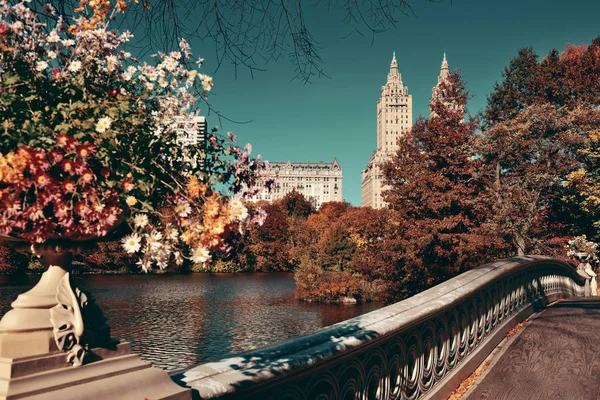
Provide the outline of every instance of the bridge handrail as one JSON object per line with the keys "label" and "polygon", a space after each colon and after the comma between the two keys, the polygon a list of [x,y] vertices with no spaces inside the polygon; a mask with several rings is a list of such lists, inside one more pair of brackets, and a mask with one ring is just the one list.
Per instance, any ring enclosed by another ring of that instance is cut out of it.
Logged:
{"label": "bridge handrail", "polygon": [[328,398],[346,398],[347,394],[363,392],[366,398],[387,398],[399,395],[403,398],[442,398],[475,369],[512,326],[549,302],[565,297],[586,295],[587,275],[583,276],[568,263],[541,256],[524,256],[501,260],[478,267],[405,300],[319,330],[311,334],[234,357],[193,367],[174,378],[197,391],[201,398],[231,397],[250,398],[267,398],[276,392],[275,398],[310,399],[317,395],[324,395]]}

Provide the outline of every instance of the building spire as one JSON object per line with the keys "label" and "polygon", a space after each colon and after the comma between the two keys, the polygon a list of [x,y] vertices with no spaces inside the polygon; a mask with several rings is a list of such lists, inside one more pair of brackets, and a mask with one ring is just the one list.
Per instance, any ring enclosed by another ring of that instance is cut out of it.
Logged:
{"label": "building spire", "polygon": [[446,54],[444,51],[443,57],[443,61],[441,65],[440,76],[439,74],[438,80],[438,84],[443,80],[445,80],[449,75],[449,66],[446,58]]}
{"label": "building spire", "polygon": [[401,81],[401,79],[398,72],[398,65],[395,54],[395,50],[393,53],[393,57],[390,66],[390,71],[388,75],[388,82],[390,82],[397,79]]}

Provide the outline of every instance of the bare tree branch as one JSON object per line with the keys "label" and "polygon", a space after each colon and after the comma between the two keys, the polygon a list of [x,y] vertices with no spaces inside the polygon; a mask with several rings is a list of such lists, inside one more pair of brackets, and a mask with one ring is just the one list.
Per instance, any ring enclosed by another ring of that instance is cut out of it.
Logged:
{"label": "bare tree branch", "polygon": [[[142,57],[159,48],[167,51],[175,49],[180,38],[197,39],[205,43],[213,42],[217,62],[216,71],[224,64],[233,64],[236,78],[239,68],[247,69],[253,77],[256,71],[265,71],[262,67],[269,62],[287,58],[294,69],[294,77],[308,84],[314,76],[327,76],[322,68],[321,47],[306,19],[307,13],[304,8],[308,0],[140,0],[138,4],[132,3],[120,28],[132,31],[138,40],[133,46],[138,49]],[[372,44],[377,34],[399,26],[401,17],[416,17],[412,4],[415,0],[316,0],[309,5],[312,13],[321,11],[330,14],[341,10],[343,22],[349,26],[349,34],[370,35]],[[32,5],[41,12],[44,4],[51,3],[61,15],[69,16],[79,4],[79,0],[32,0]],[[440,2],[445,0],[417,0],[427,2]]]}

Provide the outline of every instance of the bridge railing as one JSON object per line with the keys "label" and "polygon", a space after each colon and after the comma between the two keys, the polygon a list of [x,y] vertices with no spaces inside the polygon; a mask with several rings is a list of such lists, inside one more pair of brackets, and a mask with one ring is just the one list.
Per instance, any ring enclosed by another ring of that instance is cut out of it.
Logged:
{"label": "bridge railing", "polygon": [[527,256],[506,259],[478,267],[408,299],[280,344],[226,359],[197,366],[173,377],[176,381],[193,389],[201,399],[222,398],[295,400],[332,399],[390,399],[445,398],[478,366],[517,323],[549,303],[562,298],[589,295],[589,277],[565,262],[538,256]]}

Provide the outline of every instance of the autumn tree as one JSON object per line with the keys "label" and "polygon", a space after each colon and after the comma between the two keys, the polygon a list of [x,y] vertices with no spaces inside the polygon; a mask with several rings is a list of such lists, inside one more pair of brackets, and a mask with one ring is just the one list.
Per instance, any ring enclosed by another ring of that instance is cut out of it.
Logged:
{"label": "autumn tree", "polygon": [[485,109],[483,121],[484,127],[489,127],[495,123],[512,119],[527,107],[531,102],[537,91],[538,71],[538,57],[532,47],[520,49],[517,56],[511,60],[509,64],[504,70],[502,74],[503,79],[501,83],[496,83],[491,94],[488,97],[488,101]]}
{"label": "autumn tree", "polygon": [[[432,113],[430,119],[418,118],[410,134],[399,139],[399,149],[391,161],[383,166],[385,179],[390,188],[384,195],[384,199],[402,222],[397,234],[405,239],[404,259],[415,269],[425,269],[426,283],[433,284],[496,257],[504,245],[501,241],[487,234],[481,225],[485,215],[485,201],[482,197],[482,186],[476,174],[481,160],[477,157],[473,146],[479,126],[478,118],[469,118],[466,107],[469,95],[459,73],[453,73],[442,83],[437,95],[431,101]],[[398,275],[407,272],[398,270]]]}
{"label": "autumn tree", "polygon": [[279,201],[283,210],[286,212],[289,217],[306,219],[310,215],[315,212],[316,208],[313,200],[306,199],[302,193],[293,190],[288,193]]}
{"label": "autumn tree", "polygon": [[263,272],[286,271],[291,268],[290,261],[289,225],[286,213],[281,209],[280,204],[270,204],[265,207],[267,217],[263,225],[251,231],[250,236],[247,241],[247,253],[245,256],[246,268],[247,270]]}
{"label": "autumn tree", "polygon": [[341,221],[335,221],[332,226],[323,233],[318,243],[318,259],[322,267],[327,270],[349,271],[351,262],[356,248],[355,243],[351,240],[350,233],[347,226]]}
{"label": "autumn tree", "polygon": [[405,239],[397,233],[404,224],[395,211],[386,208],[380,209],[373,209],[368,207],[354,208],[343,215],[342,219],[347,227],[350,237],[356,248],[353,255],[351,263],[353,271],[361,276],[361,297],[369,299],[375,299],[389,303],[400,300],[420,292],[426,288],[426,277],[418,275],[421,271],[413,264],[407,263]]}
{"label": "autumn tree", "polygon": [[[600,38],[596,38],[590,45],[574,46],[568,46],[561,59],[564,69],[564,80],[568,82],[572,98],[579,103],[579,108],[584,110],[588,119],[587,128],[584,135],[583,144],[578,150],[577,157],[579,168],[573,171],[567,176],[565,197],[568,205],[580,211],[580,218],[576,221],[581,233],[586,233],[596,240],[600,239],[598,231],[600,223],[600,126],[598,106],[600,102]],[[587,224],[592,223],[592,230]]]}
{"label": "autumn tree", "polygon": [[[562,55],[554,49],[540,62],[532,49],[523,49],[504,71],[502,82],[495,85],[484,114],[486,129],[478,146],[478,153],[482,161],[481,175],[488,180],[487,190],[492,199],[492,212],[487,225],[491,232],[506,238],[518,254],[530,252],[552,252],[548,245],[561,236],[573,235],[576,224],[585,223],[578,213],[579,204],[571,190],[577,185],[585,191],[587,187],[579,178],[585,175],[579,166],[590,163],[580,149],[582,142],[589,142],[598,126],[596,105],[598,98],[597,82],[600,77],[597,55],[599,41],[595,40],[590,46],[570,47]],[[564,202],[566,198],[571,198],[571,205]]]}

